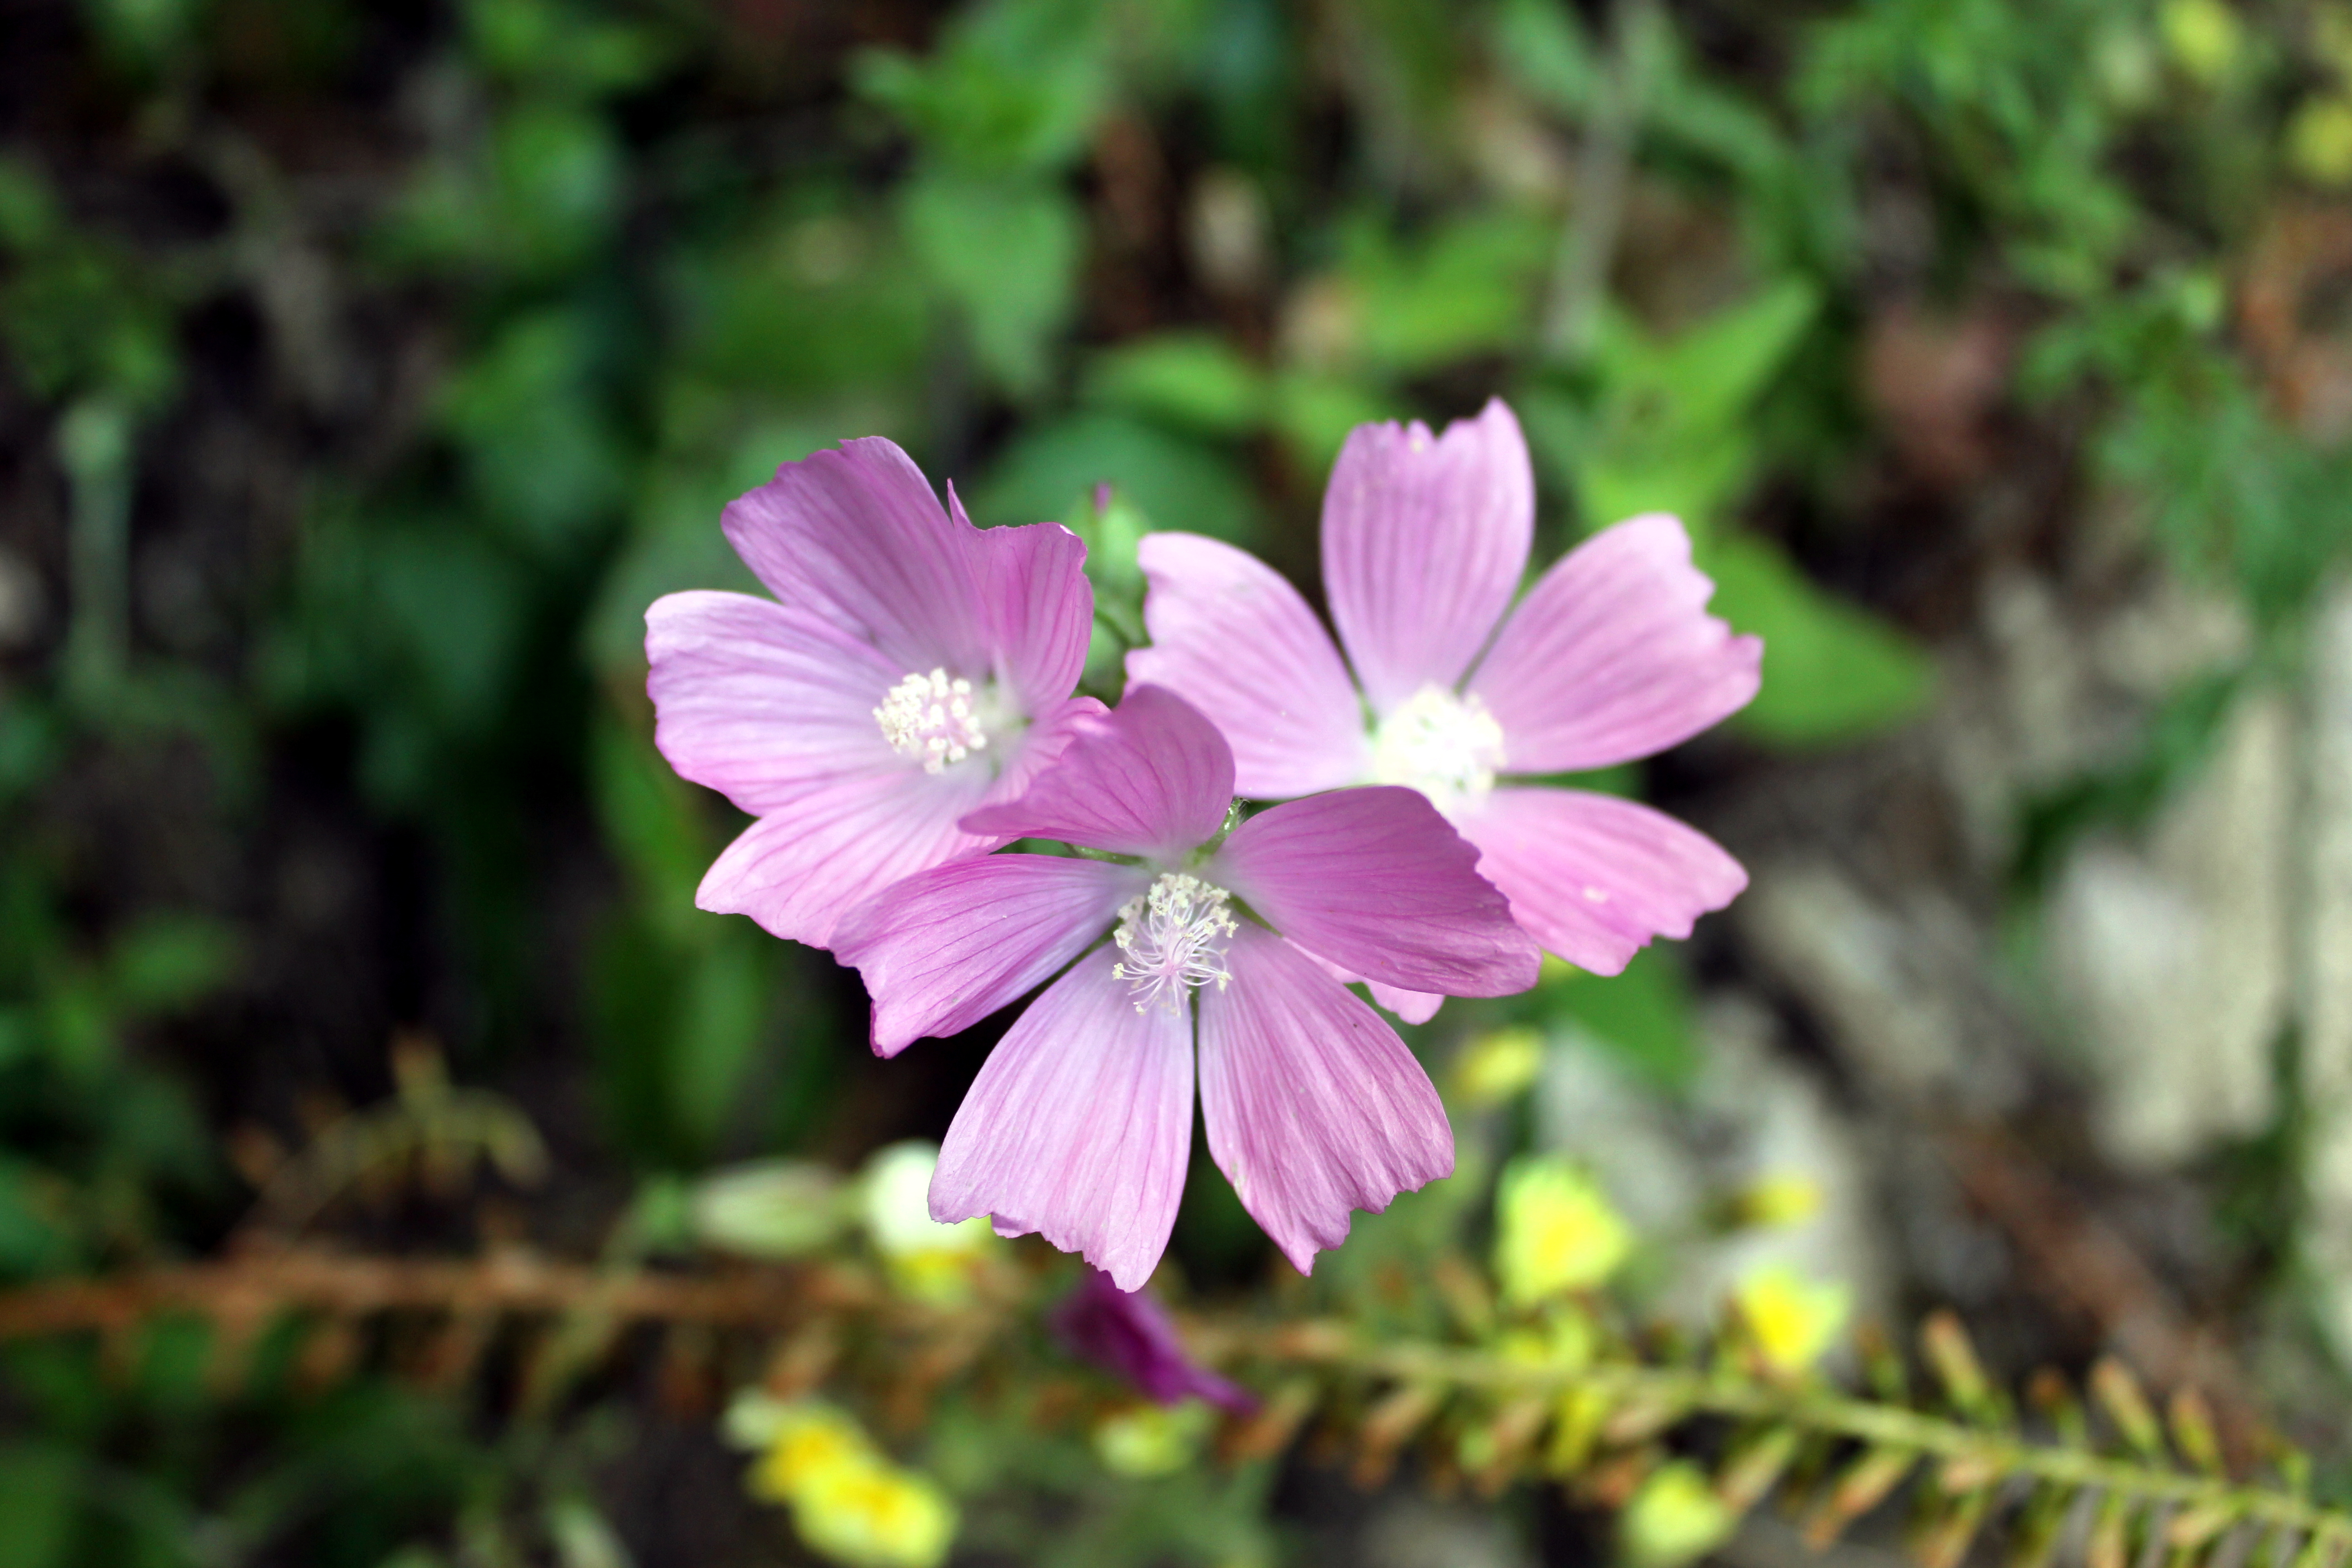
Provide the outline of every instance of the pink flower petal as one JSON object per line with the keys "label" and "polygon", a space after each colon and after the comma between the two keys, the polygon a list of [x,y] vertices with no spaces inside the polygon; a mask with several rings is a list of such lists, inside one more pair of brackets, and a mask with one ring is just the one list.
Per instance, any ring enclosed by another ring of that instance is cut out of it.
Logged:
{"label": "pink flower petal", "polygon": [[1484,851],[1479,870],[1509,898],[1515,917],[1546,949],[1594,973],[1615,974],[1654,935],[1685,938],[1698,914],[1724,908],[1748,883],[1739,863],[1704,834],[1644,805],[1582,791],[1541,787],[1496,790],[1462,829]]}
{"label": "pink flower petal", "polygon": [[1102,716],[1076,721],[1074,737],[1054,767],[1041,773],[1024,796],[973,814],[963,826],[974,834],[1057,839],[1071,844],[1171,862],[1217,833],[1234,795],[1232,752],[1214,726],[1189,703],[1161,687],[1130,686],[1118,708]]}
{"label": "pink flower petal", "polygon": [[[1093,595],[1083,570],[1086,551],[1082,541],[1057,522],[979,530],[971,535],[987,616],[987,629],[1005,682],[1024,712],[1034,714],[1068,697],[1082,674],[1093,623]],[[950,495],[959,520],[962,514],[950,485]]]}
{"label": "pink flower petal", "polygon": [[1437,438],[1421,423],[1363,425],[1352,431],[1334,466],[1323,505],[1321,551],[1333,621],[1373,709],[1383,715],[1428,684],[1451,690],[1468,668],[1517,592],[1533,538],[1534,481],[1527,447],[1516,418],[1500,400],[1491,400],[1476,419],[1454,422]]}
{"label": "pink flower petal", "polygon": [[1409,1024],[1420,1025],[1428,1022],[1437,1014],[1445,999],[1444,994],[1402,990],[1376,982],[1369,982],[1368,987],[1374,1001]]}
{"label": "pink flower petal", "polygon": [[1123,1289],[1141,1289],[1165,1249],[1184,1182],[1191,1143],[1193,1074],[1190,1010],[1136,1009],[1129,985],[1113,975],[1115,955],[1107,945],[1087,955],[1029,1006],[985,1062],[947,1132],[930,1189],[930,1215],[943,1224],[988,1214],[1001,1235],[1037,1232],[1056,1247],[1079,1252]]}
{"label": "pink flower petal", "polygon": [[1352,1209],[1382,1210],[1396,1194],[1452,1173],[1454,1146],[1440,1100],[1420,1064],[1380,1016],[1296,949],[1259,928],[1244,923],[1226,949],[1231,984],[1200,992],[1200,1079],[1209,1149],[1245,1207],[1302,1274],[1310,1272],[1316,1250],[1339,1247],[1349,1232]]}
{"label": "pink flower petal", "polygon": [[775,936],[826,948],[842,916],[899,879],[952,858],[993,850],[1002,840],[962,833],[957,820],[981,803],[991,782],[984,773],[958,770],[932,776],[908,765],[896,773],[835,783],[782,805],[750,826],[716,859],[697,890],[697,907],[714,912],[747,914]]}
{"label": "pink flower petal", "polygon": [[1717,723],[1746,704],[1758,690],[1762,648],[1754,637],[1734,637],[1726,623],[1704,613],[1714,584],[1691,564],[1689,542],[1679,521],[1654,513],[1616,524],[1584,542],[1553,566],[1514,611],[1468,686],[1503,728],[1508,770],[1519,773],[1580,771],[1650,756]]}
{"label": "pink flower petal", "polygon": [[1476,873],[1477,853],[1420,793],[1396,785],[1339,790],[1276,805],[1240,825],[1200,875],[1240,897],[1292,942],[1368,979],[1404,989],[1461,995],[1501,995],[1526,989],[1537,980],[1541,956],[1534,942],[1512,921],[1507,901]]}
{"label": "pink flower petal", "polygon": [[873,1002],[872,1044],[877,1055],[893,1057],[917,1037],[952,1036],[1049,979],[1108,930],[1121,903],[1149,889],[1152,874],[1137,867],[1042,855],[1005,854],[945,864],[901,880],[848,914],[833,935],[836,960],[860,971]]}
{"label": "pink flower petal", "polygon": [[1127,655],[1128,677],[1172,689],[1212,717],[1234,749],[1238,793],[1256,798],[1286,798],[1352,784],[1364,776],[1370,759],[1361,706],[1338,650],[1296,588],[1246,552],[1187,532],[1156,532],[1142,539],[1138,557],[1149,581],[1144,619],[1153,643]]}
{"label": "pink flower petal", "polygon": [[656,707],[656,746],[682,777],[720,791],[747,813],[761,814],[845,779],[895,773],[908,767],[884,739],[872,711],[899,673],[889,669],[873,648],[817,616],[754,596],[703,591],[668,595],[647,610],[648,692]]}
{"label": "pink flower petal", "polygon": [[721,517],[727,538],[755,574],[785,604],[821,616],[875,644],[898,677],[944,667],[952,674],[978,678],[992,673],[971,528],[953,523],[919,468],[894,442],[866,437],[782,466],[773,480],[731,501]]}
{"label": "pink flower petal", "polygon": [[1051,1326],[1071,1351],[1123,1378],[1157,1404],[1173,1405],[1196,1396],[1237,1413],[1248,1413],[1257,1403],[1244,1389],[1192,1362],[1166,1310],[1147,1292],[1122,1290],[1101,1270],[1088,1268],[1081,1283],[1051,1314]]}

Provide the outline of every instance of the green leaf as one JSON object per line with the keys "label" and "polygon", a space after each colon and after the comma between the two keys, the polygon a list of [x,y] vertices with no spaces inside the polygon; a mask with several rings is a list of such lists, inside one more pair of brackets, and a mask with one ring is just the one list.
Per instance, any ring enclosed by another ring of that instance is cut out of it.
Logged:
{"label": "green leaf", "polygon": [[1494,58],[1507,77],[1535,100],[1558,112],[1579,117],[1590,113],[1598,101],[1604,73],[1576,7],[1553,0],[1506,0],[1495,17]]}
{"label": "green leaf", "polygon": [[976,514],[989,522],[1024,523],[1047,518],[1099,483],[1112,483],[1150,519],[1153,527],[1200,532],[1235,542],[1246,542],[1256,523],[1256,503],[1232,458],[1217,448],[1122,416],[1097,413],[1034,426],[1013,443],[972,496]]}
{"label": "green leaf", "polygon": [[950,163],[981,174],[1047,172],[1066,165],[1084,149],[1112,88],[1107,48],[1108,8],[1086,0],[992,0],[957,13],[931,58],[920,60],[896,51],[870,51],[856,59],[853,76],[860,94],[893,111],[935,154]]}
{"label": "green leaf", "polygon": [[1081,247],[1081,223],[1069,196],[1053,184],[1031,180],[974,178],[935,168],[915,177],[901,193],[901,217],[912,250],[936,285],[968,318],[980,363],[1010,391],[1024,395],[1041,391],[1047,377],[1047,348],[1067,321],[1075,301],[1075,273]]}
{"label": "green leaf", "polygon": [[1349,226],[1342,270],[1351,319],[1351,351],[1367,367],[1392,377],[1419,374],[1480,353],[1507,353],[1520,347],[1530,327],[1538,284],[1548,269],[1556,241],[1556,225],[1542,213],[1486,211],[1448,223],[1425,238],[1403,240],[1369,221]]}
{"label": "green leaf", "polygon": [[79,1499],[79,1465],[73,1454],[62,1449],[22,1444],[0,1448],[0,1568],[62,1568],[72,1539]]}
{"label": "green leaf", "polygon": [[1569,969],[1544,990],[1554,1020],[1572,1025],[1651,1083],[1671,1090],[1685,1088],[1695,1080],[1699,1063],[1695,1040],[1687,978],[1675,955],[1654,945],[1637,952],[1619,976],[1600,976]]}
{"label": "green leaf", "polygon": [[1256,427],[1266,415],[1267,393],[1264,374],[1222,338],[1201,332],[1171,332],[1126,343],[1096,358],[1087,379],[1087,398],[1097,405],[1150,417],[1208,435],[1240,436]]}
{"label": "green leaf", "polygon": [[1772,743],[1795,746],[1837,743],[1897,724],[1919,710],[1930,692],[1932,663],[1906,637],[1864,611],[1828,595],[1806,579],[1774,544],[1749,535],[1729,535],[1717,542],[1700,563],[1717,585],[1711,609],[1741,632],[1758,634],[1764,641],[1762,689],[1736,719],[1741,730]]}
{"label": "green leaf", "polygon": [[108,955],[106,982],[110,1002],[134,1014],[169,1013],[199,1001],[230,979],[237,960],[237,944],[233,930],[203,916],[165,914],[146,917],[117,938]]}

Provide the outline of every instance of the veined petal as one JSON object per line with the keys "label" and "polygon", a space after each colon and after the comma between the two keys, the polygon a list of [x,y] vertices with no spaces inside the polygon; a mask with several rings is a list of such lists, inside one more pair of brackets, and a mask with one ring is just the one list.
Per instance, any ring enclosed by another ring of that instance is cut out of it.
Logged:
{"label": "veined petal", "polygon": [[1500,400],[1491,400],[1476,419],[1454,422],[1438,437],[1421,423],[1361,425],[1351,432],[1335,464],[1324,500],[1321,543],[1323,568],[1334,624],[1373,709],[1383,715],[1426,685],[1451,689],[1466,671],[1510,602],[1525,570],[1533,536],[1534,481],[1526,445],[1516,418]]}
{"label": "veined petal", "polygon": [[1171,861],[1213,836],[1222,826],[1234,792],[1232,751],[1215,727],[1188,702],[1160,687],[1131,686],[1115,710],[1072,721],[1073,736],[1055,765],[1043,772],[1024,796],[972,814],[964,823],[967,831],[1004,837],[1043,837],[1111,851]]}
{"label": "veined petal", "polygon": [[1734,637],[1726,623],[1704,612],[1714,584],[1691,564],[1689,541],[1678,519],[1654,513],[1618,523],[1587,541],[1555,564],[1512,613],[1467,688],[1502,726],[1507,770],[1523,773],[1588,770],[1652,755],[1717,723],[1746,704],[1759,689],[1762,647],[1754,637]]}
{"label": "veined petal", "polygon": [[657,710],[656,746],[682,777],[720,791],[747,813],[762,814],[841,779],[898,773],[907,767],[882,735],[873,710],[898,677],[873,647],[818,616],[751,595],[699,590],[665,595],[647,610],[648,692]]}
{"label": "veined petal", "polygon": [[[1082,673],[1092,627],[1094,595],[1084,574],[1085,544],[1058,522],[977,530],[970,534],[982,585],[987,633],[1004,680],[1024,713],[1036,714],[1069,697]],[[950,484],[950,500],[956,520],[969,527]]]}
{"label": "veined petal", "polygon": [[823,617],[875,645],[898,677],[944,667],[952,674],[976,678],[992,674],[971,526],[951,521],[927,480],[904,451],[886,438],[866,437],[782,466],[773,479],[730,502],[722,515],[723,531],[747,564],[782,603]]}
{"label": "veined petal", "polygon": [[991,781],[985,773],[963,768],[935,775],[904,765],[897,773],[835,783],[793,800],[754,822],[714,862],[697,890],[697,907],[715,912],[748,914],[774,935],[820,947],[830,946],[836,924],[848,911],[901,879],[958,857],[980,854],[999,847],[1002,839],[961,832],[957,821],[979,804]]}
{"label": "veined petal", "polygon": [[1114,956],[1107,946],[1087,955],[1024,1012],[985,1062],[946,1135],[930,1189],[930,1214],[942,1224],[989,1214],[1001,1235],[1039,1233],[1058,1248],[1079,1252],[1123,1289],[1141,1289],[1165,1249],[1182,1188],[1190,1152],[1193,1079],[1190,1009],[1136,1008],[1129,985],[1113,975]]}
{"label": "veined petal", "polygon": [[1143,613],[1152,644],[1128,654],[1129,679],[1162,686],[1185,698],[1211,718],[1233,747],[1238,793],[1259,798],[1286,798],[1352,784],[1363,776],[1370,758],[1361,706],[1338,650],[1305,600],[1286,580],[1248,553],[1214,540],[1181,532],[1154,532],[1142,539],[1138,557],[1150,584]]}
{"label": "veined petal", "polygon": [[1240,897],[1292,942],[1371,981],[1403,990],[1465,995],[1501,995],[1528,988],[1538,977],[1541,955],[1534,942],[1513,922],[1507,900],[1477,874],[1478,854],[1420,793],[1397,785],[1339,790],[1276,805],[1240,825],[1201,874]]}
{"label": "veined petal", "polygon": [[835,959],[860,971],[873,1002],[872,1044],[877,1055],[893,1057],[917,1037],[953,1035],[1049,979],[1108,930],[1121,903],[1149,889],[1152,873],[1132,866],[1041,855],[1004,854],[948,863],[900,880],[846,916],[833,936]]}
{"label": "veined petal", "polygon": [[1547,949],[1581,968],[1601,974],[1616,974],[1655,935],[1687,938],[1698,914],[1724,908],[1748,883],[1738,861],[1704,834],[1647,805],[1610,796],[1556,787],[1497,789],[1479,813],[1462,823],[1463,831],[1482,850],[1480,871],[1509,898],[1515,918]]}
{"label": "veined petal", "polygon": [[1311,1272],[1314,1253],[1344,1241],[1354,1208],[1380,1212],[1397,1194],[1453,1172],[1454,1142],[1440,1100],[1421,1066],[1378,1015],[1300,952],[1263,929],[1244,923],[1227,949],[1230,985],[1199,992],[1201,1090],[1209,1149],[1244,1205],[1301,1273]]}

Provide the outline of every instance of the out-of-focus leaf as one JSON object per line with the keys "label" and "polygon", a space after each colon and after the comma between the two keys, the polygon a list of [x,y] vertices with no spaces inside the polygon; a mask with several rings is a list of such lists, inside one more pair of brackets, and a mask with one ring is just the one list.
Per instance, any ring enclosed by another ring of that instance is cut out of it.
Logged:
{"label": "out-of-focus leaf", "polygon": [[62,225],[55,193],[36,165],[16,155],[0,154],[0,249],[21,254],[47,245]]}
{"label": "out-of-focus leaf", "polygon": [[912,250],[943,293],[962,310],[982,364],[1010,391],[1026,395],[1043,388],[1049,343],[1066,323],[1074,302],[1074,277],[1080,252],[1081,225],[1068,195],[1049,183],[1020,178],[975,178],[935,168],[911,181],[902,194],[901,217]]}
{"label": "out-of-focus leaf", "polygon": [[1472,354],[1517,351],[1531,326],[1537,286],[1546,272],[1556,243],[1556,225],[1542,214],[1489,210],[1449,223],[1426,238],[1402,242],[1374,223],[1359,222],[1348,229],[1343,272],[1349,290],[1353,353],[1369,367],[1391,374],[1412,374]]}
{"label": "out-of-focus leaf", "polygon": [[702,1245],[759,1258],[788,1258],[812,1251],[839,1233],[849,1217],[839,1174],[831,1168],[807,1161],[776,1160],[729,1167],[713,1173],[693,1184],[688,1200],[693,1233]]}
{"label": "out-of-focus leaf", "polygon": [[480,356],[452,378],[443,395],[443,420],[466,457],[467,479],[485,510],[536,551],[559,552],[593,534],[618,498],[622,483],[620,442],[598,405],[593,330],[576,312],[559,310],[526,316],[506,328]]}
{"label": "out-of-focus leaf", "polygon": [[1900,633],[1866,613],[1825,593],[1801,575],[1776,546],[1750,535],[1729,535],[1717,542],[1700,561],[1717,586],[1710,609],[1738,629],[1764,638],[1763,679],[1759,695],[1734,721],[1742,730],[1769,742],[1798,746],[1836,743],[1899,722],[1920,710],[1930,691],[1933,670],[1928,658]]}
{"label": "out-of-focus leaf", "polygon": [[470,0],[463,10],[474,57],[496,74],[556,91],[592,96],[621,90],[641,84],[662,66],[667,52],[658,37],[647,28],[601,18],[548,0]]}
{"label": "out-of-focus leaf", "polygon": [[1012,445],[973,495],[975,516],[992,523],[1021,523],[1045,519],[1098,483],[1111,482],[1134,500],[1157,528],[1202,532],[1234,542],[1246,542],[1255,522],[1255,503],[1231,458],[1214,447],[1121,416],[1087,413],[1063,421],[1037,426]]}
{"label": "out-of-focus leaf", "polygon": [[1280,376],[1271,391],[1274,425],[1306,473],[1318,477],[1327,474],[1350,430],[1358,425],[1401,417],[1396,403],[1352,381],[1296,371]]}
{"label": "out-of-focus leaf", "polygon": [[869,52],[856,64],[856,83],[865,96],[894,111],[934,153],[955,164],[982,174],[1051,170],[1066,163],[1082,149],[1111,89],[1107,51],[1109,8],[1087,0],[991,0],[959,13],[927,60],[887,50]]}
{"label": "out-of-focus leaf", "polygon": [[14,1444],[0,1450],[0,1568],[64,1568],[72,1539],[79,1499],[78,1459],[65,1449]]}
{"label": "out-of-focus leaf", "polygon": [[1549,0],[1505,0],[1494,17],[1494,53],[1496,63],[1522,90],[1554,110],[1580,117],[1591,111],[1601,88],[1603,69],[1576,8]]}
{"label": "out-of-focus leaf", "polygon": [[0,1155],[0,1276],[16,1279],[43,1276],[67,1268],[77,1261],[77,1248],[58,1199],[63,1190],[61,1182],[19,1162]]}
{"label": "out-of-focus leaf", "polygon": [[[740,409],[740,387],[786,398],[838,397],[845,389],[888,385],[910,374],[928,348],[934,312],[920,274],[894,237],[859,212],[825,207],[778,216],[738,242],[710,250],[688,249],[671,262],[666,292],[679,330],[677,362],[712,383],[730,410]],[[852,429],[830,431],[835,436],[866,433]]]}
{"label": "out-of-focus leaf", "polygon": [[1213,435],[1239,435],[1255,427],[1265,417],[1267,399],[1265,374],[1219,336],[1190,331],[1169,333],[1120,345],[1097,358],[1089,374],[1087,392],[1092,402]]}
{"label": "out-of-focus leaf", "polygon": [[236,934],[215,921],[197,916],[154,915],[141,921],[118,937],[108,956],[107,977],[110,1000],[133,1013],[165,1013],[199,1000],[230,978],[238,956]]}
{"label": "out-of-focus leaf", "polygon": [[1585,1037],[1596,1041],[1626,1066],[1661,1088],[1678,1090],[1692,1083],[1698,1068],[1687,979],[1675,955],[1655,944],[1637,952],[1623,972],[1613,977],[1567,970],[1545,987],[1549,1009],[1555,1021],[1573,1024]]}

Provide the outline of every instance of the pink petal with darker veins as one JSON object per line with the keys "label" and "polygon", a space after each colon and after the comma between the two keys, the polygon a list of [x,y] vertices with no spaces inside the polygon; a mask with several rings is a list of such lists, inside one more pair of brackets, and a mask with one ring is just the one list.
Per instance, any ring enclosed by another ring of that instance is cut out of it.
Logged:
{"label": "pink petal with darker veins", "polygon": [[1517,591],[1533,539],[1534,480],[1526,445],[1516,418],[1500,400],[1491,400],[1476,419],[1454,422],[1438,437],[1421,423],[1362,425],[1351,432],[1334,467],[1322,506],[1322,563],[1333,620],[1374,711],[1384,714],[1427,685],[1451,689],[1468,668]]}
{"label": "pink petal with darker veins", "polygon": [[1590,539],[1554,565],[1513,612],[1467,686],[1504,731],[1507,770],[1518,774],[1590,770],[1649,756],[1714,725],[1749,701],[1760,683],[1761,642],[1754,637],[1734,637],[1726,623],[1704,612],[1714,584],[1692,565],[1688,537],[1675,518],[1654,513],[1616,524]]}
{"label": "pink petal with darker veins", "polygon": [[[1023,712],[1034,714],[1067,697],[1082,675],[1093,623],[1093,596],[1084,574],[1085,544],[1060,523],[1045,522],[975,531],[969,534],[981,583],[987,634],[1004,678]],[[963,514],[950,485],[950,504],[959,521]]]}
{"label": "pink petal with darker veins", "polygon": [[1315,1252],[1344,1241],[1354,1209],[1382,1210],[1396,1194],[1452,1173],[1454,1149],[1442,1103],[1421,1066],[1380,1016],[1298,951],[1259,927],[1244,923],[1226,949],[1230,985],[1199,992],[1201,1090],[1209,1149],[1245,1207],[1301,1273],[1310,1272]]}
{"label": "pink petal with darker veins", "polygon": [[945,667],[950,673],[976,678],[991,673],[986,622],[970,524],[951,521],[924,476],[902,449],[883,437],[865,437],[780,467],[775,479],[729,504],[721,524],[734,549],[781,602],[829,619],[876,646],[898,676]]}
{"label": "pink petal with darker veins", "polygon": [[667,595],[647,610],[648,691],[657,710],[656,744],[682,777],[724,793],[738,807],[756,815],[782,806],[834,783],[902,772],[908,766],[883,737],[872,710],[898,676],[872,647],[818,616],[747,595],[700,591]]}
{"label": "pink petal with darker veins", "polygon": [[1376,982],[1368,982],[1368,988],[1374,1001],[1407,1023],[1416,1025],[1426,1023],[1435,1016],[1445,999],[1444,994],[1404,990]]}
{"label": "pink petal with darker veins", "polygon": [[1273,806],[1239,826],[1200,875],[1240,897],[1291,942],[1370,981],[1404,990],[1467,995],[1503,995],[1531,987],[1539,973],[1540,951],[1511,919],[1508,903],[1476,871],[1478,854],[1419,792],[1395,785],[1335,791]]}
{"label": "pink petal with darker veins", "polygon": [[1214,726],[1195,708],[1162,688],[1131,686],[1115,710],[1076,722],[1070,744],[1022,797],[973,813],[963,826],[974,834],[1055,839],[1071,844],[1171,862],[1213,837],[1222,826],[1234,793],[1231,749]]}
{"label": "pink petal with darker veins", "polygon": [[859,970],[873,1001],[872,1043],[877,1055],[893,1057],[917,1037],[951,1036],[1046,981],[1108,931],[1121,904],[1150,888],[1151,873],[1135,867],[1051,856],[1008,854],[948,863],[908,878],[852,911],[834,933],[833,950],[838,962]]}
{"label": "pink petal with darker veins", "polygon": [[1219,542],[1187,533],[1156,532],[1142,539],[1138,557],[1150,584],[1144,615],[1151,643],[1127,655],[1128,677],[1174,690],[1213,719],[1233,747],[1238,793],[1262,798],[1287,798],[1355,783],[1365,774],[1370,756],[1360,700],[1339,652],[1306,602],[1286,580],[1250,554]]}
{"label": "pink petal with darker veins", "polygon": [[1687,938],[1698,914],[1724,908],[1748,883],[1739,863],[1706,835],[1645,805],[1581,791],[1537,787],[1499,789],[1461,827],[1481,850],[1480,871],[1509,898],[1515,917],[1545,948],[1583,969],[1614,975],[1655,935]]}
{"label": "pink petal with darker veins", "polygon": [[1190,1008],[1137,1010],[1129,984],[1113,975],[1115,955],[1107,945],[1086,956],[1023,1013],[986,1061],[950,1127],[930,1186],[930,1214],[942,1224],[988,1214],[1001,1235],[1038,1233],[1058,1248],[1079,1252],[1125,1290],[1142,1287],[1165,1249],[1184,1182],[1191,1143],[1193,1074]]}

